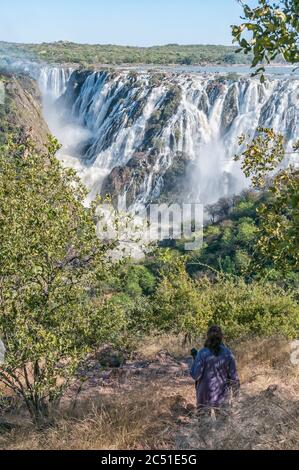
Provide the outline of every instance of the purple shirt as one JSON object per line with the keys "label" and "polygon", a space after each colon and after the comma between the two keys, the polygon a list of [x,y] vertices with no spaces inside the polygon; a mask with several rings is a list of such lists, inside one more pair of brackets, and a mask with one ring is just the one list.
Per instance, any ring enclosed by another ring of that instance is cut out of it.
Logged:
{"label": "purple shirt", "polygon": [[236,363],[233,355],[229,349],[221,344],[219,356],[215,356],[208,348],[201,349],[197,354],[190,371],[191,376],[196,382],[196,387],[197,407],[203,407],[208,406],[213,407],[217,407],[224,403],[228,396],[229,390],[231,387],[235,393],[239,390],[239,380],[236,367]]}

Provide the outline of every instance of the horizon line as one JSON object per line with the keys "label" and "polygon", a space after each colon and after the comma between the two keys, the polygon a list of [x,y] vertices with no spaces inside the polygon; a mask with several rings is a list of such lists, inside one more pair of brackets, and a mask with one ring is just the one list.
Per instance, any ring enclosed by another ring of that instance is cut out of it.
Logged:
{"label": "horizon line", "polygon": [[135,45],[124,44],[110,43],[99,43],[79,42],[67,40],[44,41],[38,42],[23,42],[9,41],[0,39],[0,43],[11,45],[38,45],[65,44],[70,44],[88,46],[106,46],[119,47],[134,48],[145,49],[159,47],[188,47],[209,46],[213,46],[233,48],[239,47],[231,43],[230,45],[226,44],[200,43],[175,43],[155,44],[147,46]]}

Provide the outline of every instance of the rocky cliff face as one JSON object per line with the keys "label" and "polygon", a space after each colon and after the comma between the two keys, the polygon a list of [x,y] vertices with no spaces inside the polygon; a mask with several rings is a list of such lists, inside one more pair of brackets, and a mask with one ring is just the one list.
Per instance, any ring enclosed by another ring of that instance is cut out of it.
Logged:
{"label": "rocky cliff face", "polygon": [[[237,193],[246,186],[245,178],[238,164],[232,158],[238,150],[238,137],[244,133],[252,137],[259,126],[271,127],[287,136],[290,150],[292,142],[299,136],[298,96],[299,90],[299,80],[287,78],[271,78],[263,85],[255,78],[222,76],[215,74],[201,74],[143,71],[105,71],[77,70],[67,76],[57,69],[49,70],[45,83],[50,94],[52,89],[65,89],[53,104],[53,111],[57,113],[60,128],[65,128],[68,139],[62,150],[62,159],[76,168],[85,183],[90,189],[91,199],[98,194],[110,194],[115,201],[117,195],[127,199],[127,205],[135,210],[145,208],[150,202],[160,200],[177,201],[179,195],[183,201],[210,203],[222,196]],[[62,145],[65,136],[61,131]]]}
{"label": "rocky cliff face", "polygon": [[[288,158],[292,163],[292,143],[299,138],[299,115],[298,111],[299,81],[296,77],[271,77],[263,84],[257,79],[246,76],[221,75],[216,73],[190,73],[170,71],[94,70],[77,70],[67,67],[26,64],[27,70],[36,80],[43,95],[45,117],[53,134],[57,136],[62,145],[59,155],[64,164],[75,168],[84,183],[90,190],[90,201],[98,194],[110,194],[115,201],[119,195],[131,209],[141,212],[153,201],[186,202],[201,202],[207,205],[220,197],[238,193],[248,184],[239,165],[233,158],[239,150],[238,137],[243,134],[253,137],[258,127],[272,127],[286,136]],[[12,113],[14,125],[26,125],[27,129],[31,127],[36,141],[43,142],[47,130],[42,116],[39,92],[35,83],[26,76],[13,77],[6,94],[11,95],[18,113]]]}
{"label": "rocky cliff face", "polygon": [[15,75],[1,74],[1,80],[4,85],[4,102],[0,107],[0,128],[1,140],[3,141],[8,134],[12,134],[16,135],[21,139],[25,136],[30,136],[38,148],[43,148],[47,140],[47,136],[50,132],[43,116],[42,109],[42,100],[38,85],[35,80],[24,74]]}

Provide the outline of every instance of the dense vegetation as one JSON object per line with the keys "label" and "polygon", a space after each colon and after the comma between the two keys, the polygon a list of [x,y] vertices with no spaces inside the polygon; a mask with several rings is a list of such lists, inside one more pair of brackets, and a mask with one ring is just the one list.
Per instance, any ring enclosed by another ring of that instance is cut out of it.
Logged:
{"label": "dense vegetation", "polygon": [[242,64],[250,62],[250,58],[244,54],[235,54],[237,48],[229,46],[213,45],[185,45],[171,44],[163,46],[143,47],[135,47],[111,45],[98,45],[78,44],[60,41],[53,43],[31,44],[13,44],[0,42],[0,60],[16,58],[25,58],[46,61],[52,63],[76,63],[84,65],[101,64],[154,64],[158,65],[177,64],[187,65],[208,64]]}
{"label": "dense vegetation", "polygon": [[1,246],[0,267],[0,333],[7,350],[5,362],[0,369],[0,381],[24,399],[32,417],[38,421],[47,414],[49,405],[57,405],[69,377],[73,374],[81,359],[92,346],[108,339],[114,339],[123,324],[122,317],[109,306],[109,300],[98,290],[108,274],[109,258],[106,254],[112,245],[98,241],[95,229],[95,205],[86,211],[83,204],[86,192],[73,170],[64,170],[54,155],[58,148],[56,141],[51,139],[45,152],[37,152],[31,143],[15,144],[10,141],[0,149],[0,242]]}
{"label": "dense vegetation", "polygon": [[8,78],[4,75],[0,74],[0,88],[1,86],[0,92],[1,96],[0,97],[1,101],[0,102],[0,144],[3,144],[5,140],[7,135],[14,133],[16,130],[13,124],[11,116],[13,112],[13,103],[9,95],[5,93],[5,86]]}
{"label": "dense vegetation", "polygon": [[39,149],[43,149],[46,142],[49,131],[48,127],[42,115],[42,105],[40,92],[37,83],[26,74],[0,74],[0,144],[6,143],[13,134],[15,141],[21,141],[30,135],[32,139],[37,145]]}
{"label": "dense vegetation", "polygon": [[[65,388],[76,374],[80,363],[88,353],[107,341],[127,347],[138,338],[148,334],[166,332],[183,333],[189,337],[201,335],[211,323],[220,323],[228,337],[237,338],[242,336],[278,334],[295,338],[299,331],[298,278],[298,222],[299,198],[298,169],[278,170],[284,155],[283,137],[268,129],[259,129],[251,143],[242,137],[243,150],[239,156],[245,174],[251,177],[255,190],[230,199],[223,199],[208,208],[210,223],[205,228],[203,248],[186,256],[179,243],[169,248],[161,247],[147,256],[143,263],[135,263],[131,260],[111,261],[112,244],[97,240],[95,226],[97,221],[96,202],[89,209],[84,206],[86,191],[72,170],[63,169],[55,156],[58,144],[51,139],[45,152],[37,151],[30,141],[16,142],[6,138],[0,149],[0,334],[7,348],[5,361],[0,367],[0,382],[24,399],[33,419],[39,423],[47,417],[50,405],[57,406]],[[95,60],[104,61],[91,46],[83,46],[79,51],[64,43],[54,45],[16,46],[17,54],[29,53],[55,61],[82,61],[84,52],[89,61],[93,50]],[[260,5],[267,9],[255,12],[259,18],[277,16],[277,11],[268,10],[268,2],[260,0]],[[260,58],[261,50],[268,47],[267,32],[262,29],[263,41],[253,53]],[[292,31],[286,42],[292,41],[294,26],[292,19],[283,11],[282,22],[291,21]],[[120,56],[112,46],[118,61],[128,62],[122,47]],[[297,6],[297,0],[285,1],[285,7]],[[291,42],[285,58],[294,58]],[[247,8],[244,13],[254,20],[254,16]],[[277,174],[269,180],[268,174],[274,170]],[[167,46],[174,52],[178,46]],[[242,48],[248,47],[240,38]]]}
{"label": "dense vegetation", "polygon": [[[248,192],[232,201],[220,200],[217,206],[208,208],[214,222],[205,229],[205,243],[202,249],[187,256],[181,250],[179,245],[172,249],[161,247],[147,256],[143,263],[137,263],[124,259],[120,262],[110,260],[112,245],[97,239],[95,227],[96,219],[96,203],[88,209],[83,206],[86,191],[72,171],[63,169],[55,156],[57,145],[52,139],[44,152],[37,151],[29,141],[17,145],[10,141],[0,149],[0,239],[1,245],[0,268],[0,335],[7,349],[5,363],[0,366],[0,381],[24,398],[33,419],[39,423],[45,419],[53,406],[57,407],[65,388],[76,374],[77,368],[86,355],[108,341],[124,347],[132,347],[137,340],[149,334],[167,332],[182,333],[190,338],[201,336],[209,324],[218,323],[224,327],[227,337],[236,338],[251,335],[267,335],[278,334],[295,338],[299,328],[298,285],[294,271],[287,276],[277,268],[276,274],[263,279],[254,263],[258,218],[256,210],[264,196]],[[269,259],[268,265],[275,269],[275,260]]]}

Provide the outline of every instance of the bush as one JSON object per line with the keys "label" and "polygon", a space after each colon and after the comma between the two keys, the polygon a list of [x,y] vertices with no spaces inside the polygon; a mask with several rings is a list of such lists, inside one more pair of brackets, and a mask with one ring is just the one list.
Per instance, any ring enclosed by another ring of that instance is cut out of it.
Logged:
{"label": "bush", "polygon": [[206,286],[206,293],[209,297],[212,310],[212,322],[221,325],[225,331],[226,336],[233,338],[240,336],[251,334],[263,336],[267,336],[275,334],[281,334],[287,337],[296,337],[299,330],[299,306],[295,299],[293,294],[285,291],[270,283],[258,282],[258,280],[248,285],[242,278],[236,278],[232,279],[221,279],[217,282]]}
{"label": "bush", "polygon": [[107,259],[113,244],[104,244],[97,238],[95,229],[96,205],[86,209],[84,203],[87,193],[72,170],[64,169],[55,157],[58,145],[52,138],[45,153],[37,152],[30,142],[18,145],[11,142],[0,148],[0,243],[1,247],[0,266],[0,335],[6,347],[5,361],[0,367],[0,382],[24,399],[32,418],[38,423],[47,418],[49,407],[56,407],[69,381],[74,377],[79,363],[86,353],[103,342],[116,340],[126,324],[122,309],[111,310],[111,306],[105,298],[95,303],[94,293],[100,290],[100,283],[103,278],[108,277],[111,266]]}
{"label": "bush", "polygon": [[204,333],[209,324],[219,324],[224,330],[227,337],[234,338],[250,335],[267,335],[280,334],[287,337],[296,337],[299,330],[299,307],[295,294],[278,287],[274,284],[257,281],[248,284],[242,278],[221,275],[214,281],[204,278],[197,281],[192,280],[185,271],[184,261],[181,257],[170,261],[167,265],[167,270],[162,271],[161,281],[153,297],[153,325],[162,331],[171,331],[177,333],[181,332],[195,337]]}
{"label": "bush", "polygon": [[207,328],[212,312],[209,303],[206,298],[196,286],[196,282],[187,274],[182,258],[178,258],[170,261],[167,265],[166,272],[162,272],[161,280],[152,299],[153,307],[153,314],[152,323],[155,328],[162,331],[189,334],[195,332],[202,332]]}

